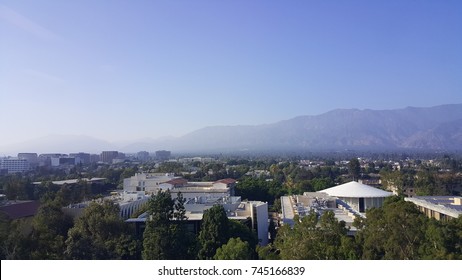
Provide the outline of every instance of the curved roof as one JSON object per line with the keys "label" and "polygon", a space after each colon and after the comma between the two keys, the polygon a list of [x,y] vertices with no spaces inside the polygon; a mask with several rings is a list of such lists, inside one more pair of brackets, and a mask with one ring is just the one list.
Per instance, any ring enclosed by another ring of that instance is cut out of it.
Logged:
{"label": "curved roof", "polygon": [[326,193],[331,196],[340,197],[350,197],[357,198],[361,197],[365,198],[376,197],[387,197],[393,195],[391,192],[384,191],[370,186],[359,183],[355,181],[350,182],[330,188],[324,190],[318,191]]}

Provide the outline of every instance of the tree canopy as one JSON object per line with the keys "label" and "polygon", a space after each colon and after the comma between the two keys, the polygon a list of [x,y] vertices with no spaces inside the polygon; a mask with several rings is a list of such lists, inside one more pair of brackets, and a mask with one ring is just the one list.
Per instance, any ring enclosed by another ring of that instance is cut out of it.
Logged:
{"label": "tree canopy", "polygon": [[227,242],[229,238],[229,222],[225,211],[222,205],[215,205],[209,209],[205,211],[202,219],[202,223],[200,232],[198,237],[201,248],[198,255],[199,259],[212,259],[215,254],[217,249]]}
{"label": "tree canopy", "polygon": [[84,209],[83,214],[77,220],[74,227],[69,230],[66,242],[66,256],[71,259],[137,259],[138,243],[133,238],[129,231],[128,226],[119,215],[119,206],[110,201],[104,201],[102,202],[92,202],[88,207]]}
{"label": "tree canopy", "polygon": [[185,202],[180,192],[177,199],[173,200],[169,191],[163,191],[159,190],[157,194],[152,196],[147,205],[148,220],[146,222],[146,226],[143,237],[143,259],[191,259],[195,254],[195,237],[186,228],[184,221],[188,219],[185,215],[184,202]]}
{"label": "tree canopy", "polygon": [[227,243],[218,248],[214,257],[215,260],[246,260],[253,259],[253,253],[248,242],[243,241],[239,238],[230,238]]}

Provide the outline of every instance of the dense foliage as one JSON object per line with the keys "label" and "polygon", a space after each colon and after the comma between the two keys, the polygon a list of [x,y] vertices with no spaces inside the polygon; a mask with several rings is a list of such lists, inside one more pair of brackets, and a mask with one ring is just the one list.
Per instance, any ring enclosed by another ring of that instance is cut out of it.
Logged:
{"label": "dense foliage", "polygon": [[293,228],[285,224],[279,231],[275,244],[281,259],[311,259],[315,260],[332,259],[366,259],[370,260],[387,259],[395,260],[434,259],[462,259],[462,217],[443,222],[428,218],[418,211],[414,205],[398,197],[390,197],[382,208],[374,208],[367,211],[367,219],[356,219],[355,226],[359,229],[354,237],[348,236],[344,223],[336,220],[332,212],[326,212],[320,217],[313,213],[296,221]]}
{"label": "dense foliage", "polygon": [[[319,216],[311,214],[296,221],[292,229],[287,224],[276,230],[277,222],[272,218],[270,229],[272,243],[263,247],[257,246],[257,237],[247,224],[228,219],[222,206],[214,206],[205,212],[200,232],[196,233],[186,226],[184,200],[181,195],[173,199],[168,192],[160,192],[154,195],[138,214],[148,213],[145,231],[137,235],[134,228],[120,218],[118,205],[99,199],[113,189],[120,188],[123,180],[140,171],[174,173],[192,181],[211,181],[227,178],[233,178],[239,180],[235,192],[244,199],[265,201],[270,204],[270,211],[280,211],[280,196],[291,194],[301,194],[306,191],[317,191],[355,179],[367,179],[380,178],[384,188],[395,188],[401,195],[412,190],[418,195],[460,195],[462,183],[462,159],[447,156],[434,160],[409,159],[408,155],[384,155],[365,160],[349,156],[345,161],[338,158],[317,158],[310,162],[297,159],[253,158],[216,158],[211,162],[171,162],[134,165],[126,164],[115,166],[101,165],[77,166],[67,172],[42,168],[23,174],[12,174],[0,176],[0,188],[9,200],[41,200],[41,205],[35,217],[22,220],[11,220],[0,211],[0,259],[228,259],[232,258],[257,259],[462,259],[462,217],[442,222],[427,218],[411,204],[398,197],[390,198],[382,208],[368,210],[366,219],[358,219],[354,225],[359,229],[355,237],[347,235],[348,229],[329,212]],[[85,201],[93,201],[80,217],[73,220],[62,212],[63,205]],[[75,184],[54,185],[52,180],[79,179],[84,178],[101,177],[106,178],[105,184],[93,184],[80,180]],[[31,182],[43,181],[38,185]]]}

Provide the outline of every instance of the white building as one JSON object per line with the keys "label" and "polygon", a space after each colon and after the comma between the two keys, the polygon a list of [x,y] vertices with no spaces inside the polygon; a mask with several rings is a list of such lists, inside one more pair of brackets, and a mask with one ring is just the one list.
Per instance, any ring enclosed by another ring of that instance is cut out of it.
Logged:
{"label": "white building", "polygon": [[20,173],[30,170],[30,165],[28,161],[29,160],[17,158],[5,158],[0,160],[0,169],[4,169],[7,170],[7,174]]}
{"label": "white building", "polygon": [[[150,197],[145,195],[144,192],[128,192],[118,193],[116,192],[109,197],[105,197],[104,200],[111,200],[119,206],[120,210],[120,216],[125,219],[128,219],[145,204],[147,203]],[[66,207],[62,208],[63,212],[75,219],[82,215],[84,209],[90,205],[91,201],[88,201],[80,203],[72,204]]]}
{"label": "white building", "polygon": [[287,196],[281,197],[281,220],[283,224],[288,224],[292,226],[296,217],[300,218],[307,215],[312,211],[320,215],[326,211],[332,211],[337,219],[346,223],[346,226],[350,228],[349,234],[353,234],[356,230],[353,226],[354,219],[358,216],[365,218],[366,216],[365,211],[373,207],[381,207],[385,198],[394,194],[376,188],[358,183],[353,181],[348,183],[316,192],[307,192],[302,195]]}
{"label": "white building", "polygon": [[347,183],[320,191],[319,192],[328,194],[330,196],[339,198],[338,204],[345,204],[348,206],[361,213],[365,213],[367,209],[375,207],[381,207],[385,198],[393,195],[393,193],[389,192],[353,181],[348,183]]}
{"label": "white building", "polygon": [[176,177],[172,174],[167,174],[145,173],[138,173],[133,176],[129,178],[124,179],[123,186],[123,190],[127,192],[142,191],[148,194],[156,193],[160,188],[160,184],[164,183],[176,178],[180,178],[181,177]]}
{"label": "white building", "polygon": [[364,215],[356,211],[350,207],[344,207],[338,204],[338,199],[330,196],[324,193],[316,192],[306,192],[302,195],[285,196],[281,197],[281,220],[282,224],[286,224],[293,226],[296,218],[300,219],[308,215],[313,211],[319,216],[323,214],[324,212],[329,211],[333,212],[337,220],[345,222],[346,226],[350,228],[349,234],[352,235],[357,230],[353,225],[354,219],[358,216],[364,217]]}
{"label": "white building", "polygon": [[182,178],[177,178],[161,184],[160,185],[161,190],[170,190],[172,197],[176,197],[179,192],[181,192],[184,198],[193,198],[199,196],[207,196],[216,197],[233,196],[235,192],[235,188],[237,181],[233,179],[224,179],[214,182],[189,182]]}
{"label": "white building", "polygon": [[[250,221],[249,225],[257,234],[260,246],[268,244],[268,228],[269,224],[268,219],[268,205],[266,202],[256,201],[241,201],[241,197],[231,196],[199,196],[192,198],[186,199],[185,206],[187,220],[186,223],[190,225],[197,232],[205,211],[216,205],[222,205],[229,219],[241,221],[245,223]],[[141,217],[128,219],[127,222],[132,222],[138,224],[138,226],[146,224],[146,215],[144,214],[140,216]]]}
{"label": "white building", "polygon": [[266,202],[256,201],[241,201],[241,197],[231,196],[218,197],[204,196],[197,197],[188,199],[185,204],[186,215],[189,220],[202,220],[204,211],[216,205],[222,205],[226,212],[229,219],[238,220],[245,220],[250,219],[251,223],[251,228],[256,231],[260,245],[266,245],[268,242],[268,228],[269,224],[268,219],[268,205]]}
{"label": "white building", "polygon": [[147,203],[150,197],[151,196],[147,196],[142,192],[123,192],[120,197],[115,197],[113,200],[119,205],[120,209],[120,216],[124,218],[124,219],[128,219],[145,204]]}
{"label": "white building", "polygon": [[193,198],[197,196],[204,196],[211,195],[215,197],[232,196],[234,195],[234,191],[237,181],[233,179],[224,179],[213,182],[190,182],[180,177],[176,177],[171,174],[154,174],[138,173],[130,178],[124,179],[123,189],[127,192],[142,191],[146,194],[154,194],[161,190],[170,190],[173,198],[175,198],[180,191],[185,198]]}

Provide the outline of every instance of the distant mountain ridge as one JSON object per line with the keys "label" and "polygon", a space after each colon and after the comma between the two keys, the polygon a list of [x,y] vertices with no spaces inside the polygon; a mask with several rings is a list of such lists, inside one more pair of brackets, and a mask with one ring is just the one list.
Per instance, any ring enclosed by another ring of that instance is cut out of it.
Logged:
{"label": "distant mountain ridge", "polygon": [[[462,150],[462,104],[452,104],[424,108],[410,107],[392,110],[378,110],[338,109],[314,116],[301,116],[271,124],[258,125],[218,126],[206,127],[192,132],[180,137],[166,137],[158,139],[144,139],[121,147],[111,143],[85,136],[64,136],[43,138],[38,141],[29,141],[15,147],[15,151],[52,152],[77,152],[82,151],[93,152],[105,150],[117,150],[125,152],[152,151],[166,149],[176,152],[229,152],[238,151],[303,150],[308,151],[353,149],[358,150],[383,150],[406,149],[441,150]],[[0,152],[9,151],[7,147],[0,147]]]}
{"label": "distant mountain ridge", "polygon": [[207,127],[188,134],[173,142],[171,146],[181,150],[217,150],[221,149],[230,150],[266,150],[270,149],[297,150],[368,149],[417,149],[440,150],[462,150],[462,104],[454,104],[424,108],[408,107],[403,109],[389,110],[377,110],[339,109],[315,116],[301,116],[272,124],[251,126],[223,126]]}

